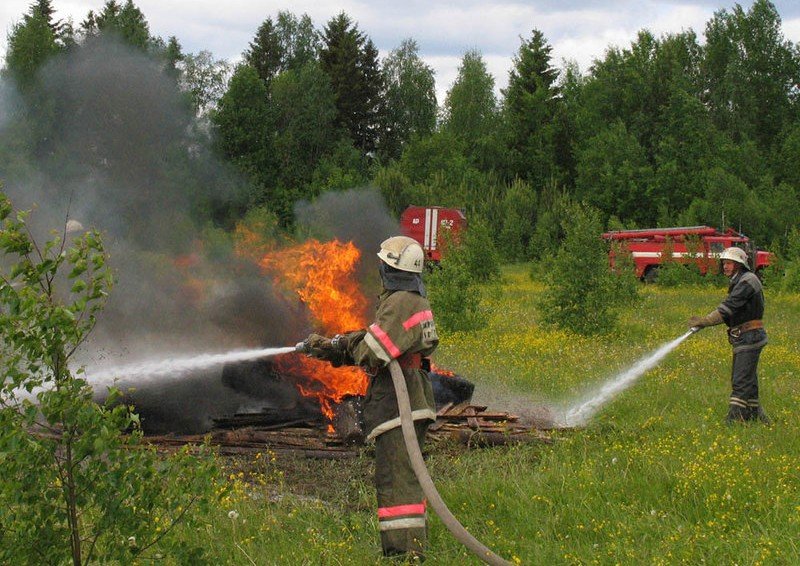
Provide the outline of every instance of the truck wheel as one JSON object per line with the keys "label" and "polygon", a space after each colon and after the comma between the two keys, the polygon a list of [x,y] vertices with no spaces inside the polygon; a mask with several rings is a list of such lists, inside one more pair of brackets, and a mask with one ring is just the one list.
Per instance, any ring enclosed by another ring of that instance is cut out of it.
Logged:
{"label": "truck wheel", "polygon": [[656,282],[658,275],[659,266],[651,266],[647,268],[643,277],[643,281],[646,283],[651,284]]}

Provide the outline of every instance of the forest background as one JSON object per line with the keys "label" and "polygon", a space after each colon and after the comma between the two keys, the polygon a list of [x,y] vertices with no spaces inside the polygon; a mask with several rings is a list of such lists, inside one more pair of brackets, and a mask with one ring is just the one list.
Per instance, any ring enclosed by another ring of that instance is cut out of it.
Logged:
{"label": "forest background", "polygon": [[[575,66],[554,67],[547,38],[535,28],[521,42],[500,98],[480,52],[467,51],[444,101],[436,101],[434,71],[420,58],[418,45],[411,37],[382,59],[370,37],[344,11],[317,30],[308,16],[283,12],[260,23],[240,63],[234,67],[206,52],[184,53],[175,38],[152,37],[145,16],[132,1],[109,1],[78,24],[54,20],[52,1],[35,1],[10,32],[4,69],[0,177],[13,196],[17,186],[53,201],[67,201],[77,184],[101,194],[109,178],[124,177],[137,185],[124,192],[126,200],[188,200],[187,212],[172,210],[170,225],[228,230],[249,211],[267,217],[279,232],[294,230],[294,203],[355,187],[376,186],[395,215],[411,204],[462,207],[474,225],[484,224],[503,261],[533,260],[552,255],[563,237],[564,203],[571,198],[598,209],[605,228],[706,224],[732,226],[780,254],[800,216],[800,126],[798,122],[800,47],[783,37],[779,12],[768,0],[716,12],[699,38],[693,30],[656,37],[646,29],[626,48],[611,47],[582,75]],[[131,94],[127,109],[107,93],[108,107],[79,89],[104,69],[117,69],[111,84]],[[137,207],[119,206],[118,227],[144,247],[160,245],[150,229],[137,234],[124,216],[141,212]],[[126,136],[111,138],[109,125]]]}

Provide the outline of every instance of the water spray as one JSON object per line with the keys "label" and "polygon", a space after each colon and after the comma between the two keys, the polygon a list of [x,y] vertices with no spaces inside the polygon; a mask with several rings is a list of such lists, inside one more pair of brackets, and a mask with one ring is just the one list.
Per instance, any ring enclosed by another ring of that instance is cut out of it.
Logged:
{"label": "water spray", "polygon": [[188,372],[205,369],[230,363],[260,359],[293,352],[295,351],[295,347],[274,348],[237,350],[219,354],[206,354],[176,358],[161,359],[94,370],[87,373],[86,378],[90,383],[99,384],[105,381],[110,382],[119,379],[135,379],[170,376],[179,377]]}
{"label": "water spray", "polygon": [[668,354],[687,338],[703,328],[696,326],[690,328],[686,333],[662,346],[639,360],[635,364],[602,385],[599,390],[593,392],[565,410],[562,419],[562,424],[567,427],[571,427],[584,425],[592,417],[608,402],[630,386],[640,377],[655,366]]}

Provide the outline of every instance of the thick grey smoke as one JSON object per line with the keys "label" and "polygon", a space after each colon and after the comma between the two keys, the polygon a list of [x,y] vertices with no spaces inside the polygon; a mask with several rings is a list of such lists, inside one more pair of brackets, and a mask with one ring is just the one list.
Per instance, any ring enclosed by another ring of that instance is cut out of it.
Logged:
{"label": "thick grey smoke", "polygon": [[[26,107],[7,82],[0,87],[0,131],[4,136],[0,158],[0,178],[14,205],[20,209],[34,208],[30,223],[37,239],[45,239],[52,230],[62,231],[68,219],[76,220],[86,228],[97,228],[103,233],[116,281],[108,303],[78,362],[88,367],[134,362],[168,355],[226,351],[234,348],[281,346],[296,342],[308,325],[303,307],[274,292],[270,283],[253,264],[227,253],[210,254],[199,248],[202,216],[197,210],[224,206],[246,187],[211,155],[182,93],[156,60],[106,39],[94,40],[53,61],[42,71],[42,90],[27,93]],[[226,411],[243,400],[241,395],[222,396],[219,371],[191,377],[183,385],[169,385],[170,413],[183,422],[205,423],[214,406]],[[167,395],[151,382],[138,393],[142,400],[160,399]],[[15,151],[15,142],[36,146],[36,151]],[[122,384],[136,389],[136,383]]]}
{"label": "thick grey smoke", "polygon": [[[17,209],[36,208],[30,222],[39,239],[54,229],[62,231],[67,220],[78,220],[83,227],[102,231],[117,283],[79,360],[90,374],[103,367],[234,349],[287,346],[299,341],[311,330],[304,305],[272,290],[270,282],[255,265],[224,250],[212,253],[200,247],[203,211],[208,225],[214,211],[230,206],[248,188],[211,154],[208,143],[173,78],[164,73],[159,62],[110,40],[94,39],[51,62],[43,71],[43,88],[22,100],[6,82],[0,85],[0,179]],[[235,390],[236,380],[222,380],[223,367],[178,379],[119,383],[144,415],[145,427],[157,431],[197,432],[208,429],[211,417],[273,404],[266,392],[255,398],[250,391]],[[376,190],[335,193],[297,207],[299,223],[308,233],[326,240],[332,237],[354,241],[367,257],[397,229]],[[15,142],[36,146],[34,159],[21,160],[32,152],[14,152]],[[47,124],[40,136],[31,126]],[[47,110],[40,107],[43,100],[55,101]],[[365,273],[375,265],[365,260]]]}
{"label": "thick grey smoke", "polygon": [[12,111],[13,113],[12,107],[15,103],[16,95],[16,91],[10,83],[2,77],[0,77],[0,136],[8,135],[7,129],[11,119]]}

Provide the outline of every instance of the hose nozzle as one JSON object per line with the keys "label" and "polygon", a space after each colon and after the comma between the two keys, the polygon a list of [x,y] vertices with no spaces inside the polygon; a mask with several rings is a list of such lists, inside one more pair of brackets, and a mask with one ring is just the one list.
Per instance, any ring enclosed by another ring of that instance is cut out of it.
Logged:
{"label": "hose nozzle", "polygon": [[310,353],[309,352],[309,346],[306,339],[305,341],[298,342],[295,347],[295,351],[299,353],[306,354]]}
{"label": "hose nozzle", "polygon": [[700,331],[703,327],[699,326],[695,326],[690,328],[690,332],[692,333],[696,333]]}

